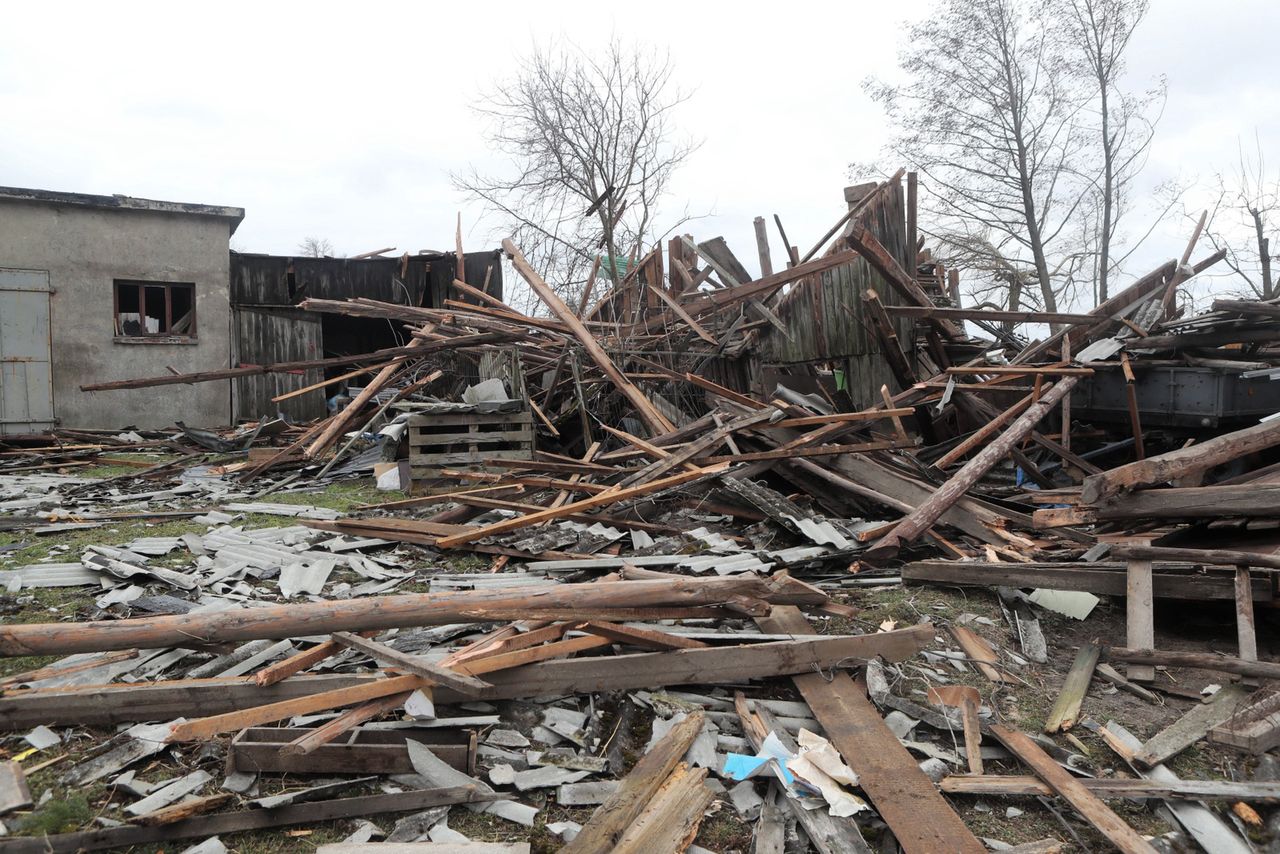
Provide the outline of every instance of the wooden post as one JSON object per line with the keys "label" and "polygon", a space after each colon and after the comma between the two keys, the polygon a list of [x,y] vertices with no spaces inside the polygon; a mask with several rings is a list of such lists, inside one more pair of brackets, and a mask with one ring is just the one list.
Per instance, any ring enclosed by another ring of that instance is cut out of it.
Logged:
{"label": "wooden post", "polygon": [[1239,658],[1244,661],[1258,661],[1250,571],[1248,566],[1237,566],[1235,573],[1235,599]]}
{"label": "wooden post", "polygon": [[773,270],[767,232],[766,224],[763,217],[757,216],[753,221],[758,251],[761,277],[772,275]]}
{"label": "wooden post", "polygon": [[914,277],[917,271],[919,261],[918,254],[918,215],[917,211],[918,193],[918,173],[910,170],[907,174],[906,224],[907,252],[910,266],[908,273]]}
{"label": "wooden post", "polygon": [[[1153,593],[1153,563],[1148,560],[1129,560],[1127,567],[1126,598],[1126,642],[1129,648],[1154,650]],[[1154,679],[1155,671],[1153,666],[1146,664],[1131,664],[1127,669],[1128,680],[1149,682]]]}

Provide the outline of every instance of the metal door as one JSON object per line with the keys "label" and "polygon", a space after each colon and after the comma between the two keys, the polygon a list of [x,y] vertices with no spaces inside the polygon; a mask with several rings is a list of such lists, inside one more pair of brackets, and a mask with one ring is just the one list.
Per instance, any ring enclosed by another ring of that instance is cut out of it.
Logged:
{"label": "metal door", "polygon": [[0,435],[37,432],[54,427],[51,363],[49,277],[47,271],[0,268]]}

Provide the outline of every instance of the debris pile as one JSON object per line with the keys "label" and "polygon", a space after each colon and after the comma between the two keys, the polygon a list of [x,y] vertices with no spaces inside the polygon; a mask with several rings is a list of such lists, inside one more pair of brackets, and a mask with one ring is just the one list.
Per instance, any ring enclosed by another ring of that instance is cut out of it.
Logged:
{"label": "debris pile", "polygon": [[[36,610],[46,589],[92,590],[73,616],[0,625],[0,655],[33,659],[0,681],[0,721],[12,761],[0,768],[0,820],[12,822],[4,851],[89,851],[187,838],[218,852],[220,835],[344,820],[333,852],[388,841],[455,846],[479,830],[506,840],[487,850],[706,851],[710,826],[728,815],[747,835],[721,850],[1058,851],[1060,831],[1084,850],[1103,841],[1125,852],[1196,843],[1208,851],[1244,851],[1260,805],[1280,796],[1270,749],[1280,744],[1273,663],[1259,658],[1253,602],[1269,601],[1280,560],[1271,485],[1280,462],[1278,304],[1224,299],[1197,317],[1177,313],[1176,291],[1222,256],[1166,263],[1085,314],[962,307],[957,276],[922,247],[898,175],[845,193],[849,210],[813,249],[774,272],[765,240],[754,279],[723,241],[682,238],[629,259],[598,298],[594,276],[573,307],[506,242],[515,270],[550,312],[530,317],[464,280],[443,307],[305,300],[305,310],[404,323],[412,343],[345,361],[383,365],[328,418],[306,426],[268,419],[234,430],[160,433],[67,431],[0,451],[1,582],[16,610]],[[1235,609],[1235,656],[1158,646],[1156,604],[1222,599]],[[1253,779],[1180,778],[1165,764],[1197,743],[1264,757]],[[1057,821],[1016,849],[977,828],[997,798],[1007,819],[1034,809]],[[94,792],[94,818],[32,834],[53,790]],[[324,489],[369,477],[407,497],[323,506]],[[991,588],[994,618],[921,597],[932,588]],[[298,368],[292,364],[110,382],[103,391]],[[1091,631],[1107,596],[1125,597],[1123,626]],[[886,614],[872,595],[906,584],[912,613]],[[1139,709],[1142,738],[1107,716],[1115,709]],[[163,524],[156,532],[103,542],[114,529]],[[41,537],[77,537],[38,560]],[[1030,696],[1046,699],[1042,718],[1026,707]]]}

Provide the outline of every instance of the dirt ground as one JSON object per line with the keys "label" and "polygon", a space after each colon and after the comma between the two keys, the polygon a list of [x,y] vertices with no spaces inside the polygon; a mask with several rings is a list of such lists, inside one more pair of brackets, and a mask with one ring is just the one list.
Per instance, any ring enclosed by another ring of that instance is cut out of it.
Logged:
{"label": "dirt ground", "polygon": [[[1017,640],[1005,621],[994,593],[983,589],[890,586],[859,590],[838,599],[862,610],[856,619],[813,618],[817,630],[825,633],[874,632],[887,620],[906,626],[927,619],[940,626],[936,649],[956,647],[943,627],[962,622],[991,642],[1017,678],[1012,684],[993,685],[972,668],[962,672],[917,658],[901,666],[894,693],[924,705],[927,688],[941,672],[950,683],[974,685],[1000,720],[1031,734],[1040,731],[1080,644],[1117,642],[1124,638],[1124,601],[1105,598],[1083,622],[1041,610],[1041,623],[1048,646],[1047,664],[1018,666],[1006,651],[1018,652]],[[28,775],[37,802],[49,791],[53,794],[35,810],[4,817],[10,835],[35,835],[91,828],[97,816],[120,818],[121,799],[101,784],[70,792],[59,783],[60,774],[112,733],[77,727],[60,747],[23,760],[24,767],[48,766]],[[1013,844],[1055,837],[1075,851],[1108,849],[1104,840],[1061,802],[1027,797],[949,796],[951,802],[978,836]],[[1162,703],[1152,704],[1095,679],[1083,704],[1083,714],[1100,725],[1115,719],[1141,739],[1149,737],[1192,708],[1202,687],[1225,683],[1224,675],[1184,670],[1158,672],[1156,685],[1192,696],[1161,695]],[[1160,600],[1156,608],[1158,649],[1235,652],[1234,614],[1229,603],[1182,603]],[[87,542],[120,545],[138,536],[174,535],[204,528],[185,521],[160,524],[135,523],[38,538],[0,532],[0,569],[38,560],[60,545],[72,556]],[[454,809],[449,826],[478,841],[531,841],[536,852],[556,851],[560,841],[544,825],[563,820],[586,821],[591,808],[565,808],[554,803],[554,789],[524,793],[522,799],[542,809],[532,831],[490,816]],[[25,622],[88,619],[94,614],[93,593],[76,588],[0,593],[0,620]],[[355,828],[353,821],[222,838],[233,852],[310,852],[323,843],[340,840]],[[1170,761],[1168,767],[1183,778],[1250,780],[1256,761],[1244,754],[1200,743]],[[726,798],[718,798],[694,842],[721,854],[750,851],[753,826],[739,818]],[[193,744],[138,767],[141,780],[164,780],[200,765],[218,774],[221,751]],[[1101,777],[1130,774],[1103,742],[1082,725],[1067,735],[1053,736],[1059,746],[1085,755],[1092,772]],[[343,510],[387,496],[348,482],[320,492],[275,496],[272,501],[315,504]],[[1160,835],[1172,829],[1148,805],[1139,802],[1111,801],[1112,808],[1142,833]],[[627,731],[619,733],[617,720],[600,720],[600,729],[623,741],[624,756],[632,763],[646,742],[651,718],[638,714]],[[421,551],[420,575],[423,583],[432,572],[485,571],[488,563],[468,557],[447,560]],[[1259,609],[1259,655],[1272,660],[1273,611]],[[0,676],[42,666],[50,659],[0,659]],[[761,695],[798,700],[787,679],[759,686]],[[0,738],[0,760],[21,753],[27,746],[18,733]],[[262,795],[305,786],[303,779],[264,780]],[[988,762],[987,774],[1026,774],[1015,762]],[[937,746],[962,753],[962,745],[944,733]],[[251,526],[287,524],[278,517],[248,520]],[[1269,841],[1261,828],[1247,828],[1257,844]],[[135,850],[180,850],[195,841],[178,845],[144,847]],[[380,815],[374,822],[388,830],[396,817]],[[425,589],[425,584],[405,586],[401,590]]]}

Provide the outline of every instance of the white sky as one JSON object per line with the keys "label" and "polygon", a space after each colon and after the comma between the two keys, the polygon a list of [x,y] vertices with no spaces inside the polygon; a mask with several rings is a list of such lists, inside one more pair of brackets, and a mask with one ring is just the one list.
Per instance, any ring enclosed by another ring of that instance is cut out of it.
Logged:
{"label": "white sky", "polygon": [[[0,184],[242,206],[248,211],[233,244],[244,251],[291,253],[305,235],[325,237],[344,255],[395,245],[400,251],[452,247],[455,214],[461,210],[468,248],[494,246],[493,223],[450,186],[449,172],[494,161],[469,103],[535,41],[566,39],[589,46],[619,35],[669,49],[682,86],[694,93],[680,117],[685,130],[705,143],[675,180],[673,205],[716,214],[690,228],[700,238],[721,234],[754,271],[753,216],[778,214],[803,253],[842,212],[849,162],[874,160],[884,138],[879,111],[858,85],[868,74],[891,74],[903,20],[928,8],[919,0],[884,3],[644,3],[631,14],[615,14],[598,2],[332,4],[324,3],[22,3],[5,8],[6,34],[0,45]],[[1280,140],[1280,65],[1273,35],[1280,30],[1280,5],[1262,0],[1226,0],[1208,7],[1192,0],[1157,0],[1131,49],[1130,68],[1135,86],[1161,72],[1168,76],[1170,97],[1145,180],[1204,177],[1232,165],[1239,139]],[[1180,253],[1191,224],[1176,223],[1152,241],[1132,273]]]}

